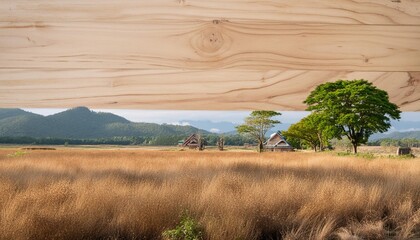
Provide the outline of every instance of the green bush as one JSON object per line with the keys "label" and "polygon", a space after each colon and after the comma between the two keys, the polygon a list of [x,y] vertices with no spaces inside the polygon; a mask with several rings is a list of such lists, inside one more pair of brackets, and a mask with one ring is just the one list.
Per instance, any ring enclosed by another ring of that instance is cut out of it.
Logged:
{"label": "green bush", "polygon": [[355,154],[350,152],[338,152],[337,155],[340,156],[354,156],[363,158],[368,159],[374,159],[375,157],[375,155],[371,153],[359,153]]}
{"label": "green bush", "polygon": [[7,157],[20,157],[25,155],[27,153],[24,151],[19,150],[15,152],[7,155]]}
{"label": "green bush", "polygon": [[163,235],[164,239],[171,240],[202,240],[202,233],[201,228],[197,222],[196,220],[189,216],[188,212],[186,212],[182,214],[180,222],[174,229],[166,230],[164,231],[162,235]]}
{"label": "green bush", "polygon": [[405,155],[388,155],[388,158],[395,159],[400,159],[402,160],[407,159],[411,159],[417,157],[413,154],[409,154]]}

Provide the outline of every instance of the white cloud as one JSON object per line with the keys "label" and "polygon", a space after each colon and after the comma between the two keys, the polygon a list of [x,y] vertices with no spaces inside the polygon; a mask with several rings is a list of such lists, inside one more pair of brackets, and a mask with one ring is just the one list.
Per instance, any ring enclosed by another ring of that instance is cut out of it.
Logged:
{"label": "white cloud", "polygon": [[187,126],[188,126],[192,125],[188,122],[173,122],[168,124],[172,125]]}
{"label": "white cloud", "polygon": [[408,129],[404,129],[398,131],[400,132],[405,132],[416,131],[420,131],[420,128],[410,128]]}
{"label": "white cloud", "polygon": [[220,133],[221,131],[221,130],[216,128],[212,128],[211,127],[210,132],[215,133]]}

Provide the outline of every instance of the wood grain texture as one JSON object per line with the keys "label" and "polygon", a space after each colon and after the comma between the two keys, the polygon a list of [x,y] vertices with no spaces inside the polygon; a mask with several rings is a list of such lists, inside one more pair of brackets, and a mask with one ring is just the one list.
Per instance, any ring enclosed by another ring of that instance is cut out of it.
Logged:
{"label": "wood grain texture", "polygon": [[220,20],[224,19],[236,22],[274,21],[278,23],[295,24],[311,24],[315,23],[338,24],[416,25],[420,25],[420,9],[418,0],[256,0],[165,0],[88,0],[2,0],[0,6],[0,21],[7,22],[114,22],[136,22],[170,20],[179,21],[191,20],[196,21],[211,21],[216,19]]}
{"label": "wood grain texture", "polygon": [[0,28],[0,43],[1,47],[0,68],[100,68],[133,69],[170,68],[193,69],[248,68],[264,70],[280,69],[370,71],[420,71],[420,26],[395,26],[349,25],[344,27],[340,25],[285,25],[265,22],[244,24],[218,21],[214,22],[165,21],[160,23],[139,23],[135,24],[125,23],[45,23],[41,24],[21,23],[17,24],[1,23]]}
{"label": "wood grain texture", "polygon": [[94,108],[131,108],[154,109],[188,109],[233,110],[267,109],[282,110],[304,110],[305,106],[302,102],[315,86],[322,83],[339,79],[368,79],[380,88],[389,92],[391,101],[401,106],[403,111],[420,111],[420,72],[349,72],[288,70],[284,71],[230,70],[194,71],[170,70],[124,70],[102,69],[45,69],[39,70],[17,69],[2,69],[0,73],[0,101],[1,107],[73,107],[82,105]]}
{"label": "wood grain texture", "polygon": [[221,1],[211,0],[155,0],[151,1],[133,0],[1,0],[0,5],[0,107],[71,107],[83,105],[98,108],[189,109],[239,110],[246,109],[302,110],[306,107],[301,102],[315,86],[322,83],[339,79],[367,79],[388,92],[392,101],[398,104],[404,111],[420,111],[420,0],[414,0],[232,0]]}

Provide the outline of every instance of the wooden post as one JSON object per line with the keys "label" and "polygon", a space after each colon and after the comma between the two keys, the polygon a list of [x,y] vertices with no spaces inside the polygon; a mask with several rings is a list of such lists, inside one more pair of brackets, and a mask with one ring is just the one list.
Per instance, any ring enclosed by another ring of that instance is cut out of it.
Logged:
{"label": "wooden post", "polygon": [[203,139],[202,139],[201,135],[198,135],[198,147],[199,151],[203,151],[204,149],[204,144],[205,144]]}
{"label": "wooden post", "polygon": [[217,146],[218,144],[218,149],[221,151],[225,150],[224,149],[224,139],[225,138],[221,137],[218,139]]}

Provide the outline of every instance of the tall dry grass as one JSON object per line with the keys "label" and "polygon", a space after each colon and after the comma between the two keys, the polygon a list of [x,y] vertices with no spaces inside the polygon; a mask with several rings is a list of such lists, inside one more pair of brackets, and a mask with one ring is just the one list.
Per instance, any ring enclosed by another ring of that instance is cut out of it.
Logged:
{"label": "tall dry grass", "polygon": [[204,230],[205,239],[413,239],[420,238],[420,159],[405,160],[383,159],[369,160],[325,154],[299,153],[205,152],[174,152],[131,150],[84,150],[30,151],[24,156],[6,157],[16,149],[1,149],[0,154],[0,239],[160,239],[164,230],[176,226],[182,213],[186,210],[197,220]]}

